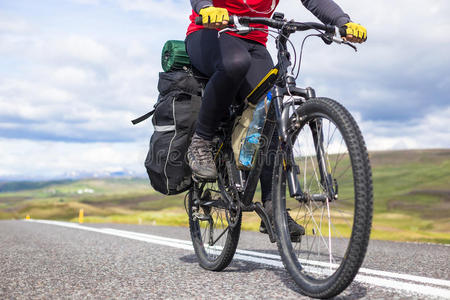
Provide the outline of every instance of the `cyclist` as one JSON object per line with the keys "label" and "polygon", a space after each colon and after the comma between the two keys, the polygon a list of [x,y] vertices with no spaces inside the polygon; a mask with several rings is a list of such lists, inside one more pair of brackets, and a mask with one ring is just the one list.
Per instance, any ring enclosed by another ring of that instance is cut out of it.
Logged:
{"label": "cyclist", "polygon": [[[273,66],[273,62],[269,53],[266,48],[267,32],[256,30],[244,36],[229,32],[218,37],[217,31],[227,26],[230,15],[257,17],[270,17],[278,4],[279,0],[191,0],[192,12],[190,18],[191,22],[187,29],[186,48],[192,64],[197,70],[210,78],[205,88],[197,123],[197,127],[187,154],[190,167],[194,175],[201,179],[210,180],[216,179],[217,175],[212,153],[212,139],[219,122],[227,116],[229,107],[234,100],[241,101],[248,95]],[[365,41],[367,36],[366,29],[361,25],[351,22],[350,17],[332,0],[301,0],[304,6],[325,24],[330,24],[341,27],[345,25],[348,41],[360,43]],[[271,199],[272,173],[274,165],[274,156],[269,154],[269,160],[263,169],[260,179],[263,205],[271,220],[272,218]],[[290,234],[296,236],[304,234],[304,228],[293,220],[288,214]],[[268,151],[276,151],[277,137],[276,132]],[[195,18],[202,15],[203,25],[195,25]],[[266,227],[261,223],[260,232],[266,232]],[[266,28],[262,25],[249,25],[258,28]]]}

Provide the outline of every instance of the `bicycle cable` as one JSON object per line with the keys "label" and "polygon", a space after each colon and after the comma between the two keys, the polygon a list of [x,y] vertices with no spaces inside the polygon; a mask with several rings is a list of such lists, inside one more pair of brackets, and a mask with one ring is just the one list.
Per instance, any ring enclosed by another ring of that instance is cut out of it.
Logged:
{"label": "bicycle cable", "polygon": [[[320,34],[310,34],[304,37],[301,44],[301,48],[298,57],[298,67],[297,64],[297,52],[295,47],[293,43],[290,38],[280,32],[285,26],[278,30],[268,29],[270,28],[265,29],[255,28],[254,30],[265,32],[276,41],[278,49],[279,47],[279,42],[278,35],[284,37],[291,47],[293,51],[294,57],[294,61],[291,68],[290,74],[296,81],[300,73],[301,66],[304,48],[306,40],[310,37],[314,37],[314,36],[323,38],[325,33],[304,22],[297,22],[303,24],[317,31]],[[286,87],[290,97],[287,101],[294,99],[294,96],[290,92],[289,88]],[[297,72],[295,76],[294,75],[295,69],[297,66]],[[272,33],[276,33],[278,36],[274,36]],[[296,112],[295,108],[293,112]],[[282,64],[280,67],[283,68]]]}
{"label": "bicycle cable", "polygon": [[[270,33],[275,33],[279,36],[283,36],[290,45],[294,53],[294,62],[291,69],[290,74],[293,78],[294,76],[293,72],[294,72],[297,61],[297,52],[295,47],[292,41],[285,35],[280,32],[280,30],[276,31],[276,30],[267,29],[265,30],[261,30],[266,32],[270,37],[274,38],[275,41],[278,41],[278,37]],[[286,87],[290,97],[287,101],[293,100],[294,96],[290,93],[289,87],[287,85],[288,83],[286,82]],[[298,119],[298,115],[296,110],[294,108],[294,111]],[[296,101],[292,101],[292,105],[294,105]]]}
{"label": "bicycle cable", "polygon": [[310,34],[306,36],[305,36],[302,42],[300,51],[299,56],[299,65],[298,63],[297,73],[294,78],[296,81],[300,73],[300,71],[302,60],[303,53],[305,42],[309,37],[311,37],[315,36],[319,37],[322,35],[314,34]]}
{"label": "bicycle cable", "polygon": [[[291,72],[290,72],[293,76],[293,70],[294,70],[297,63],[297,52],[293,43],[287,36],[283,34],[278,31],[274,30],[267,30],[267,32],[272,32],[276,33],[280,36],[284,37],[290,45],[293,51],[294,56],[294,60],[293,64],[291,68]],[[275,39],[275,41],[279,41],[277,37],[273,35],[268,33],[271,37]],[[278,48],[278,45],[277,46]]]}
{"label": "bicycle cable", "polygon": [[270,33],[275,33],[280,36],[284,37],[290,45],[293,51],[294,57],[294,62],[290,72],[293,76],[293,70],[294,70],[297,63],[297,52],[293,43],[290,39],[290,38],[283,34],[278,31],[272,29],[268,29],[256,28],[253,30],[261,31],[266,33],[276,41],[277,41],[277,36],[275,36],[272,34]]}
{"label": "bicycle cable", "polygon": [[[280,30],[275,30],[267,28],[268,29],[255,29],[257,30],[265,32],[277,42],[278,40],[278,36],[283,36],[290,45],[293,51],[294,58],[294,62],[291,68],[290,75],[287,75],[294,77],[294,72],[297,62],[297,52],[295,47],[293,43],[290,39],[290,38],[280,32]],[[288,86],[286,86],[288,92],[290,96],[287,100],[288,101],[293,100],[294,96],[290,93]],[[276,36],[270,33],[275,33],[278,35]],[[296,104],[294,102],[296,101],[292,101],[292,105]],[[298,117],[296,110],[294,108],[294,111]],[[281,68],[284,66],[280,66]],[[279,47],[278,44],[277,47]]]}
{"label": "bicycle cable", "polygon": [[[288,41],[292,48],[294,53],[294,62],[292,66],[290,74],[293,76],[296,81],[298,77],[300,72],[304,45],[307,38],[314,36],[321,37],[323,37],[325,33],[318,29],[304,22],[296,22],[298,23],[307,26],[312,29],[318,32],[320,34],[310,34],[304,37],[304,38],[301,45],[301,49],[298,57],[298,62],[297,73],[294,77],[294,71],[297,64],[297,53],[294,45],[292,41],[285,35],[280,32],[284,27],[284,26],[289,25],[288,21],[282,28],[277,31],[269,29],[263,29],[260,31],[273,32],[274,32],[281,36],[285,37],[287,41]],[[272,37],[277,41],[277,37],[270,35]]]}

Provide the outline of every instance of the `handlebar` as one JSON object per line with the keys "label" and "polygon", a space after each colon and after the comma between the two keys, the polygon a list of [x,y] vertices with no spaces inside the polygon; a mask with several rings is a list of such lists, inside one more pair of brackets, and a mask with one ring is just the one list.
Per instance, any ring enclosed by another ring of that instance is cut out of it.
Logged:
{"label": "handlebar", "polygon": [[[276,19],[259,17],[235,16],[231,16],[228,22],[229,26],[238,25],[245,26],[249,26],[249,24],[258,24],[265,25],[272,28],[279,29],[286,29],[291,32],[300,31],[304,31],[312,29],[322,30],[329,34],[335,35],[338,31],[341,36],[345,36],[346,32],[345,28],[337,28],[336,26],[319,23],[311,22],[301,22],[287,21]],[[201,15],[195,18],[195,24],[199,25],[203,24]]]}

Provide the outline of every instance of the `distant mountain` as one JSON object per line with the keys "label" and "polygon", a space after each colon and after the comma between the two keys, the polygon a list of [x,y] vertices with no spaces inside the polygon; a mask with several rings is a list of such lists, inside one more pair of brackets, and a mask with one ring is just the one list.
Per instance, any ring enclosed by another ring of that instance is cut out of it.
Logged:
{"label": "distant mountain", "polygon": [[53,185],[61,185],[69,183],[70,183],[74,180],[54,180],[50,181],[16,181],[4,182],[0,182],[0,192],[12,192],[24,190],[33,190],[47,187]]}
{"label": "distant mountain", "polygon": [[58,175],[54,176],[46,176],[45,174],[38,176],[17,175],[5,176],[0,176],[0,184],[7,182],[22,182],[26,181],[35,182],[54,181],[69,180],[75,180],[93,178],[145,178],[147,175],[144,173],[137,173],[130,170],[123,169],[121,170],[116,170],[112,171],[104,170],[94,172],[84,171],[73,171]]}
{"label": "distant mountain", "polygon": [[63,174],[62,178],[78,179],[91,178],[101,178],[134,177],[143,177],[146,175],[144,174],[138,174],[135,172],[130,170],[122,169],[123,170],[119,170],[109,171],[105,170],[93,172],[79,171],[75,171]]}

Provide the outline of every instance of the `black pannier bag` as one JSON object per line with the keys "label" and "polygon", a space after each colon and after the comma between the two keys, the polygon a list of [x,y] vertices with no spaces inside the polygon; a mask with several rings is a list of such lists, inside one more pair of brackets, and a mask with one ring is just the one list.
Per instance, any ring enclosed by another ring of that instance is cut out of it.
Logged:
{"label": "black pannier bag", "polygon": [[186,191],[192,185],[191,171],[187,163],[186,154],[189,145],[193,134],[201,102],[202,84],[196,79],[190,69],[177,71],[163,72],[159,74],[158,90],[160,94],[157,102],[153,111],[133,121],[134,124],[143,120],[153,114],[152,124],[153,122],[154,132],[150,140],[149,151],[145,161],[145,165],[152,187],[157,191],[167,195],[177,194]]}

